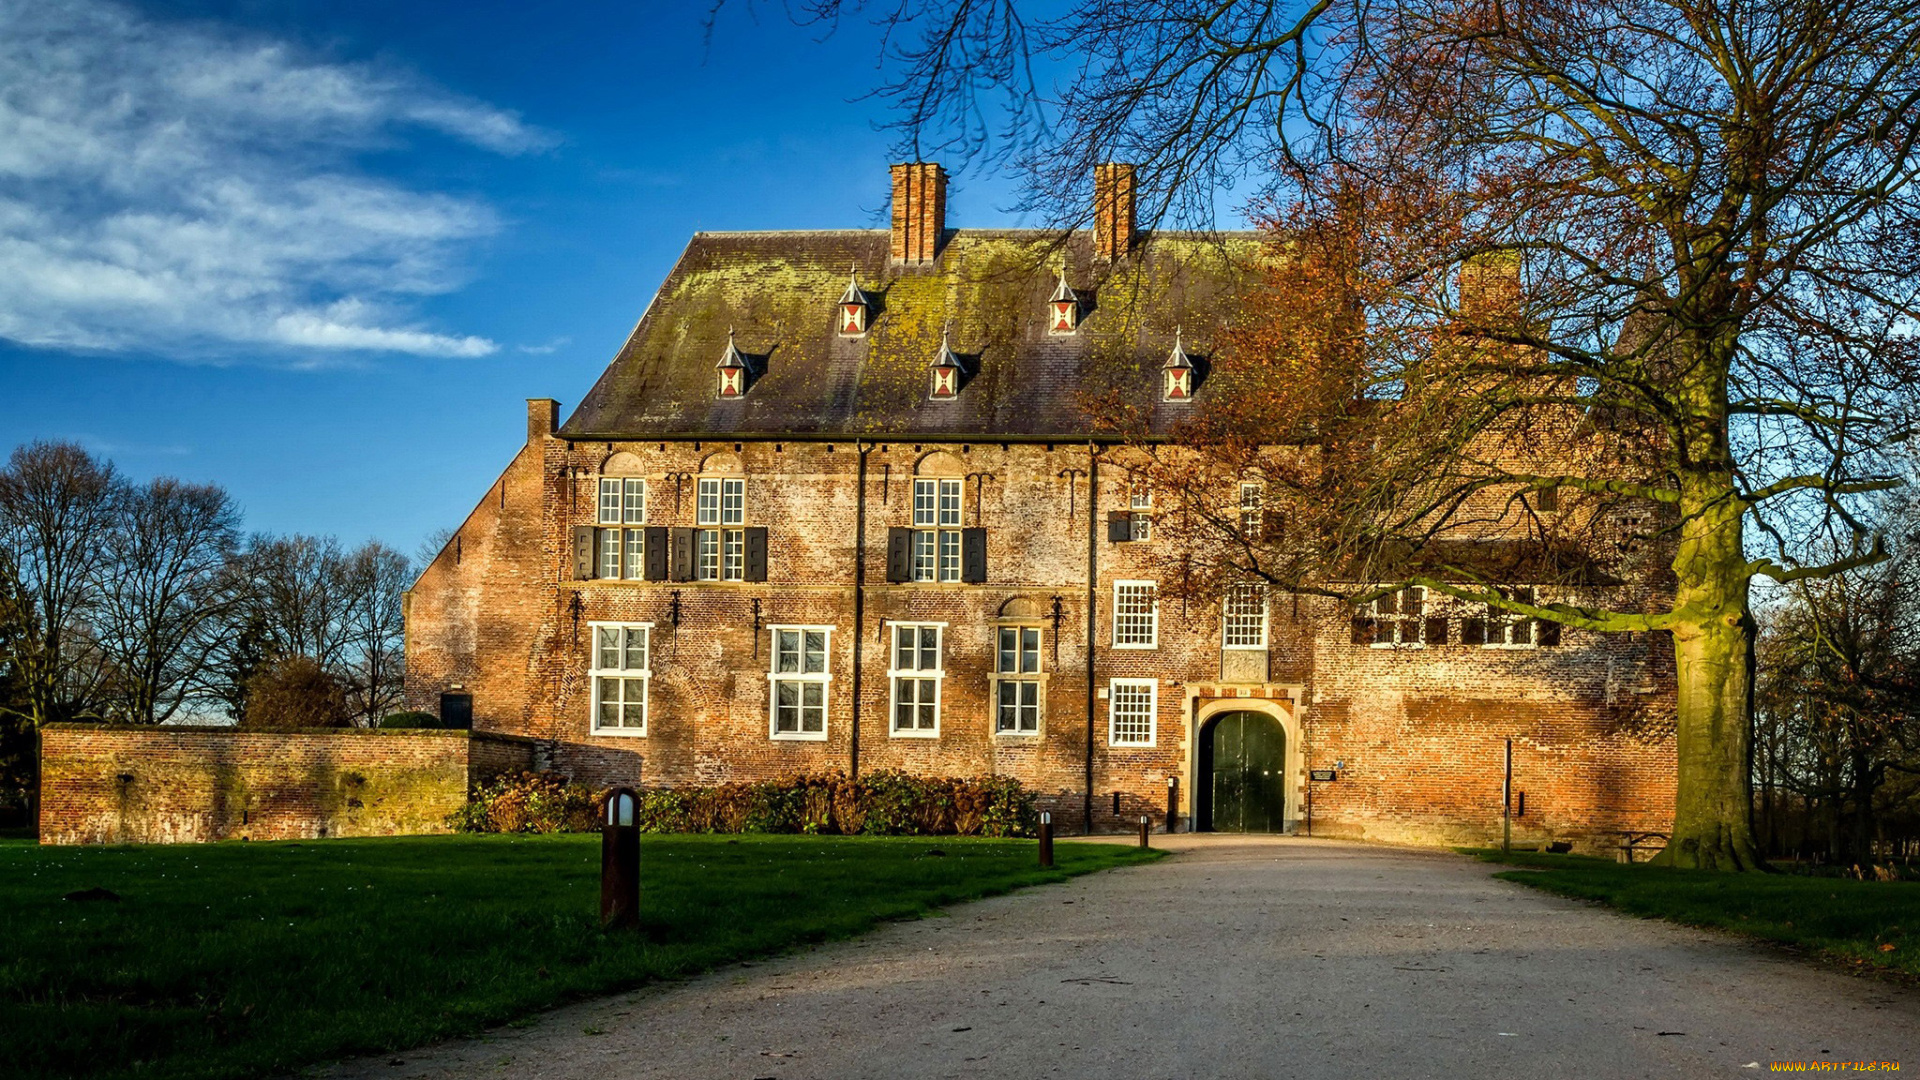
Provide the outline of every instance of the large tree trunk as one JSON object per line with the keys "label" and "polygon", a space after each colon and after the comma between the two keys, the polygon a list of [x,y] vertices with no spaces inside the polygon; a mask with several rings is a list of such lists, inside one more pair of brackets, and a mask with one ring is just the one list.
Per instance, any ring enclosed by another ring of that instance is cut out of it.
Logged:
{"label": "large tree trunk", "polygon": [[1677,784],[1675,814],[1669,846],[1655,861],[1675,867],[1736,871],[1765,869],[1752,837],[1750,756],[1754,623],[1748,603],[1749,569],[1743,549],[1742,508],[1729,497],[1731,485],[1717,492],[1707,485],[1691,490],[1683,481],[1681,537],[1674,563],[1677,579],[1675,611],[1683,617],[1673,630],[1677,668]]}

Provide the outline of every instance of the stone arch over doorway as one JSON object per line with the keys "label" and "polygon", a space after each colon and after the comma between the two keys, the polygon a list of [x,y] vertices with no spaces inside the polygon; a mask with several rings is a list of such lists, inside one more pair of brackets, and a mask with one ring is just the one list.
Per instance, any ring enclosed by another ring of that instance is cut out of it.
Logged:
{"label": "stone arch over doorway", "polygon": [[[1304,755],[1299,722],[1289,703],[1270,699],[1240,698],[1208,702],[1194,719],[1192,802],[1194,826],[1203,831],[1289,832],[1300,815]],[[1237,799],[1233,809],[1216,806],[1216,799],[1235,798],[1233,775],[1215,777],[1217,767],[1229,773],[1250,771],[1261,775],[1240,777],[1239,784],[1270,784],[1264,799],[1257,790],[1251,799]]]}

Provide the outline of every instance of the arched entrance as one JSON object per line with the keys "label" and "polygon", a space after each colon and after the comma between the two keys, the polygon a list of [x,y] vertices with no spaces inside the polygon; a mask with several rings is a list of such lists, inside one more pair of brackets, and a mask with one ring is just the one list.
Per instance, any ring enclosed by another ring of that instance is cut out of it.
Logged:
{"label": "arched entrance", "polygon": [[1285,764],[1287,759],[1285,731],[1278,719],[1260,712],[1231,711],[1213,718],[1199,739],[1200,829],[1227,832],[1282,832],[1286,824]]}

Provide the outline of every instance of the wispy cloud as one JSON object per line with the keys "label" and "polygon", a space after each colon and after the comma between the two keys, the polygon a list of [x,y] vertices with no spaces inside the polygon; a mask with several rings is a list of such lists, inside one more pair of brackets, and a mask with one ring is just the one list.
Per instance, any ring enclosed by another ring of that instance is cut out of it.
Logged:
{"label": "wispy cloud", "polygon": [[505,111],[449,93],[405,72],[305,56],[290,46],[204,24],[163,23],[103,0],[0,0],[0,337],[33,347],[114,351],[140,348],[215,362],[264,352],[308,365],[323,355],[381,352],[466,358],[495,352],[496,342],[425,325],[410,309],[412,301],[458,287],[462,252],[499,227],[496,215],[481,201],[411,188],[356,167],[355,154],[428,131],[496,154],[520,154],[547,147],[552,138]]}
{"label": "wispy cloud", "polygon": [[534,345],[521,344],[517,346],[519,352],[531,355],[550,355],[571,343],[571,337],[561,336],[542,344]]}

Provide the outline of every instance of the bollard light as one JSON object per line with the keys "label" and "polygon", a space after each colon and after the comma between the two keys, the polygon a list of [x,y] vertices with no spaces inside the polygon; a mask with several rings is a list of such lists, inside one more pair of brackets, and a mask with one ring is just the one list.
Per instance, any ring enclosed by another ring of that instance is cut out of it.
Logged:
{"label": "bollard light", "polygon": [[1166,830],[1170,835],[1177,831],[1178,821],[1177,813],[1178,807],[1178,776],[1170,773],[1167,778],[1167,823]]}
{"label": "bollard light", "polygon": [[1139,819],[1139,847],[1146,850],[1150,845],[1150,820],[1148,815],[1141,815]]}
{"label": "bollard light", "polygon": [[639,828],[637,822],[637,795],[632,788],[621,787],[610,790],[605,798],[603,813],[602,876],[600,910],[602,925],[607,928],[636,926],[639,920]]}
{"label": "bollard light", "polygon": [[1038,863],[1041,868],[1050,868],[1054,867],[1052,827],[1050,812],[1041,812],[1038,830]]}

